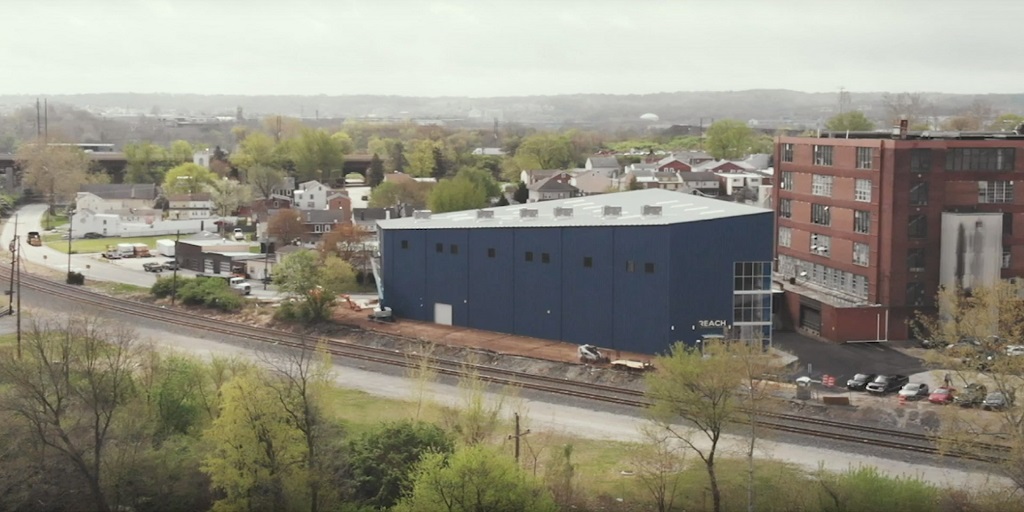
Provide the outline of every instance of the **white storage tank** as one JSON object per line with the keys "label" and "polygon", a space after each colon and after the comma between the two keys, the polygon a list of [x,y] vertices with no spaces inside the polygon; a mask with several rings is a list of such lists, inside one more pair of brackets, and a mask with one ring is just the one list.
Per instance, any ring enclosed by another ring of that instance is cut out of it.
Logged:
{"label": "white storage tank", "polygon": [[168,257],[175,257],[175,241],[167,239],[162,239],[156,241],[157,252],[161,255]]}

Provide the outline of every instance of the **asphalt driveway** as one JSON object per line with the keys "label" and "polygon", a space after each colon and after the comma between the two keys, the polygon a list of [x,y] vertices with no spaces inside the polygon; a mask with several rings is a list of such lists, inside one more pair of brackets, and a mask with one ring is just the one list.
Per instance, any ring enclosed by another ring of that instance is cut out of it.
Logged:
{"label": "asphalt driveway", "polygon": [[[792,332],[774,332],[773,337],[774,346],[797,357],[795,373],[799,375],[808,375],[815,379],[825,374],[835,376],[837,385],[843,384],[856,373],[895,374],[910,375],[927,370],[922,361],[897,350],[887,343],[836,344],[820,341]],[[808,363],[812,367],[808,373]]]}

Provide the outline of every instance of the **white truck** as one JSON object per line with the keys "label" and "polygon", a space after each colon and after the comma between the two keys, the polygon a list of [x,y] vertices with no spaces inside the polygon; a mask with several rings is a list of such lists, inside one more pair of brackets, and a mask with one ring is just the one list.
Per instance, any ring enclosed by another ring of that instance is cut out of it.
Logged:
{"label": "white truck", "polygon": [[160,255],[172,258],[175,256],[175,241],[167,239],[156,240],[156,245],[157,251]]}
{"label": "white truck", "polygon": [[248,284],[244,278],[228,275],[206,274],[197,274],[195,278],[219,278],[227,281],[231,289],[243,295],[251,295],[251,285]]}

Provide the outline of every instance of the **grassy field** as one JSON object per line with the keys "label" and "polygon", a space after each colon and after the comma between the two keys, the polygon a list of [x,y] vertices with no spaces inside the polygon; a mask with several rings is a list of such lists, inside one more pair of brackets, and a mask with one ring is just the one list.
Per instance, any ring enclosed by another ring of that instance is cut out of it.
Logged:
{"label": "grassy field", "polygon": [[68,217],[64,211],[58,211],[56,214],[50,215],[49,212],[45,212],[41,221],[41,225],[46,229],[68,224],[69,222]]}
{"label": "grassy field", "polygon": [[100,281],[96,281],[88,284],[92,287],[97,288],[115,296],[128,296],[142,294],[149,294],[150,288],[124,283]]}
{"label": "grassy field", "polygon": [[[121,238],[83,239],[76,239],[72,241],[72,251],[78,254],[93,253],[101,253],[105,251],[108,245],[115,245],[121,243],[146,243],[150,248],[151,252],[156,250],[156,241],[162,239],[168,239],[167,235],[160,236]],[[66,253],[68,252],[68,241],[65,239],[61,239],[62,234],[56,233],[43,235],[43,241],[50,248]]]}

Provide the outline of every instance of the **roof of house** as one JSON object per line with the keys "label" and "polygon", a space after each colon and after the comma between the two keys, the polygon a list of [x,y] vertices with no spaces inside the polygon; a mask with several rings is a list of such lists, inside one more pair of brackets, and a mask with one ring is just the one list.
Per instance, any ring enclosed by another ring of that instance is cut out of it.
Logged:
{"label": "roof of house", "polygon": [[180,194],[172,195],[168,197],[168,201],[182,202],[183,201],[211,201],[213,196],[209,193],[197,193],[195,194]]}
{"label": "roof of house", "polygon": [[302,210],[301,212],[303,217],[302,221],[307,224],[321,224],[336,223],[344,220],[344,211],[340,210]]}
{"label": "roof of house", "polygon": [[80,191],[91,193],[103,199],[128,199],[155,200],[158,196],[159,190],[156,184],[88,184],[81,186]]}
{"label": "roof of house", "polygon": [[699,181],[712,181],[719,182],[719,177],[715,173],[709,172],[687,172],[685,173],[680,173],[679,175],[683,182]]}
{"label": "roof of house", "polygon": [[306,182],[299,184],[299,189],[303,190],[307,190],[318,186],[322,186],[322,184],[316,180],[311,180]]}
{"label": "roof of house", "polygon": [[592,168],[613,168],[617,169],[621,167],[616,157],[598,156],[593,156],[588,159],[590,163]]}
{"label": "roof of house", "polygon": [[[747,215],[761,214],[772,215],[772,210],[660,189],[637,190],[541,202],[431,215],[418,213],[412,217],[378,221],[377,225],[382,229],[438,229],[591,226],[620,226],[665,225]],[[605,215],[605,206],[620,209],[618,214]],[[561,215],[556,216],[556,208]]]}
{"label": "roof of house", "polygon": [[476,155],[495,156],[501,156],[505,154],[505,152],[502,148],[490,147],[478,147],[473,150],[472,154]]}
{"label": "roof of house", "polygon": [[528,189],[533,191],[554,192],[571,192],[579,190],[569,183],[557,180],[552,176],[539,181],[529,186]]}
{"label": "roof of house", "polygon": [[561,169],[544,169],[542,170],[525,170],[524,172],[533,180],[539,180],[551,177],[559,173],[566,172]]}

